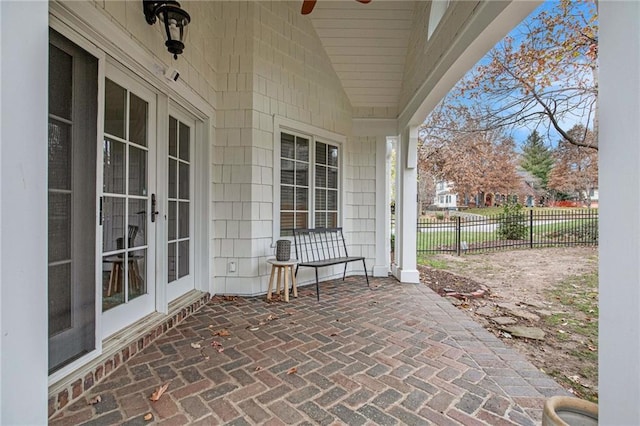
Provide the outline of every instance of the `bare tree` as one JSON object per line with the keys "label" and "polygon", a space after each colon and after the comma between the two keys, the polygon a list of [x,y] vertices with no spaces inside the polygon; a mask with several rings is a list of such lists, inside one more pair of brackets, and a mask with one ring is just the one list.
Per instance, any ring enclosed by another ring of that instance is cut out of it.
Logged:
{"label": "bare tree", "polygon": [[[598,81],[597,77],[598,31],[595,3],[588,0],[562,0],[556,7],[546,8],[524,21],[512,36],[504,38],[449,94],[444,105],[455,112],[464,109],[473,108],[479,128],[470,130],[490,130],[500,128],[546,128],[548,133],[553,134],[553,129],[565,140],[575,145],[597,149],[597,104]],[[584,131],[580,134],[567,131],[576,123],[582,123]],[[588,128],[594,133],[595,137],[587,137]],[[468,106],[470,100],[475,103],[473,107]]]}
{"label": "bare tree", "polygon": [[517,188],[519,181],[516,171],[517,158],[513,139],[505,135],[498,129],[472,132],[466,129],[477,128],[476,120],[470,115],[468,110],[460,110],[461,114],[454,116],[442,114],[443,110],[439,110],[429,118],[421,133],[420,160],[422,170],[432,175],[435,179],[450,182],[457,193],[461,196],[474,196],[478,194],[496,193],[509,194]]}

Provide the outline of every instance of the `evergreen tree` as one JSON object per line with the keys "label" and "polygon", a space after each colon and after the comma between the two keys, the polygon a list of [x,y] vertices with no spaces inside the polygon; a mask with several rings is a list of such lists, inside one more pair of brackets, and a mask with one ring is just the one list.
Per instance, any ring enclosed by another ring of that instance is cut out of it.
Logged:
{"label": "evergreen tree", "polygon": [[520,166],[540,180],[542,188],[546,189],[548,184],[549,174],[554,164],[553,152],[546,145],[537,131],[533,130],[522,147],[523,154],[522,154]]}

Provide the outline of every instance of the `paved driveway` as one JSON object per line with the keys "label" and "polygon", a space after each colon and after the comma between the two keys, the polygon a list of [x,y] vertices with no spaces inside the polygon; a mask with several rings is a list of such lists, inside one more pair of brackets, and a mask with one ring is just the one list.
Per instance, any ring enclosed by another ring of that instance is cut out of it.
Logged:
{"label": "paved driveway", "polygon": [[[363,278],[351,277],[344,281],[321,283],[321,301],[317,303],[314,288],[302,288],[298,297],[287,304],[283,302],[266,303],[264,297],[227,300],[218,297],[132,358],[83,398],[69,407],[51,421],[51,425],[82,424],[110,425],[261,424],[363,424],[506,425],[538,425],[545,397],[566,393],[559,385],[424,285],[401,284],[392,279],[373,279],[369,290]],[[168,382],[168,389],[156,403],[149,399],[154,390]],[[87,401],[98,394],[102,402],[87,406]],[[143,418],[150,413],[154,417],[148,421]]]}

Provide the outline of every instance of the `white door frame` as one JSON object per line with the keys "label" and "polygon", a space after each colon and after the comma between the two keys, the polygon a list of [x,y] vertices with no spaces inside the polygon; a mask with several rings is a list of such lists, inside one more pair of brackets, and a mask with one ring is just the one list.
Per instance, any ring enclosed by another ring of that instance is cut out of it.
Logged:
{"label": "white door frame", "polygon": [[194,204],[196,193],[195,182],[196,170],[196,151],[199,139],[197,133],[197,119],[174,102],[170,102],[167,118],[172,117],[190,127],[189,178],[189,198],[190,202],[189,215],[189,276],[178,279],[172,283],[168,283],[168,264],[167,260],[168,252],[168,222],[166,213],[168,212],[168,174],[167,170],[168,150],[168,138],[164,140],[163,155],[159,157],[158,166],[159,174],[164,176],[163,190],[164,210],[161,214],[167,222],[163,228],[166,233],[165,238],[158,245],[158,256],[162,256],[162,265],[160,283],[166,287],[167,299],[169,303],[195,288],[196,275],[194,258],[195,252],[195,239],[200,238],[195,232],[195,215]]}
{"label": "white door frame", "polygon": [[[156,241],[156,229],[159,225],[158,221],[152,223],[151,204],[150,200],[153,193],[157,194],[156,171],[157,157],[156,153],[157,141],[157,93],[134,76],[126,72],[121,66],[110,59],[107,59],[105,77],[111,80],[142,99],[148,102],[147,143],[147,209],[148,213],[146,219],[146,258],[144,275],[147,293],[137,297],[102,313],[102,324],[100,336],[104,339],[156,310],[156,270],[155,263],[157,242]],[[97,173],[99,184],[97,188],[98,197],[103,195],[103,151],[100,149]],[[97,225],[98,238],[102,244],[103,225]],[[102,248],[98,254],[98,261],[102,270]],[[128,169],[128,154],[126,154],[127,161],[125,163]],[[99,294],[103,296],[102,287]]]}

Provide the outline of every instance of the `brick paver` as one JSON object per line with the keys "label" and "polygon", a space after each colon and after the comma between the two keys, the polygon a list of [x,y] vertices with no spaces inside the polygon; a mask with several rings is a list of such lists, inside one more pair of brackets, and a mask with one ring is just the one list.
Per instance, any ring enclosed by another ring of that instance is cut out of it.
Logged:
{"label": "brick paver", "polygon": [[[359,277],[323,283],[322,299],[317,303],[314,288],[301,288],[297,299],[292,298],[290,303],[276,302],[268,303],[262,298],[216,298],[177,326],[177,331],[163,336],[119,366],[118,371],[93,387],[89,394],[67,407],[49,421],[51,425],[90,424],[96,425],[127,424],[238,424],[457,424],[522,425],[539,424],[544,399],[555,394],[567,394],[561,387],[492,335],[423,285],[401,284],[392,279],[372,279],[371,288]],[[149,400],[152,391],[168,382],[167,392],[156,403]],[[101,395],[101,402],[89,407],[88,400]],[[147,413],[154,418],[145,422]]]}

